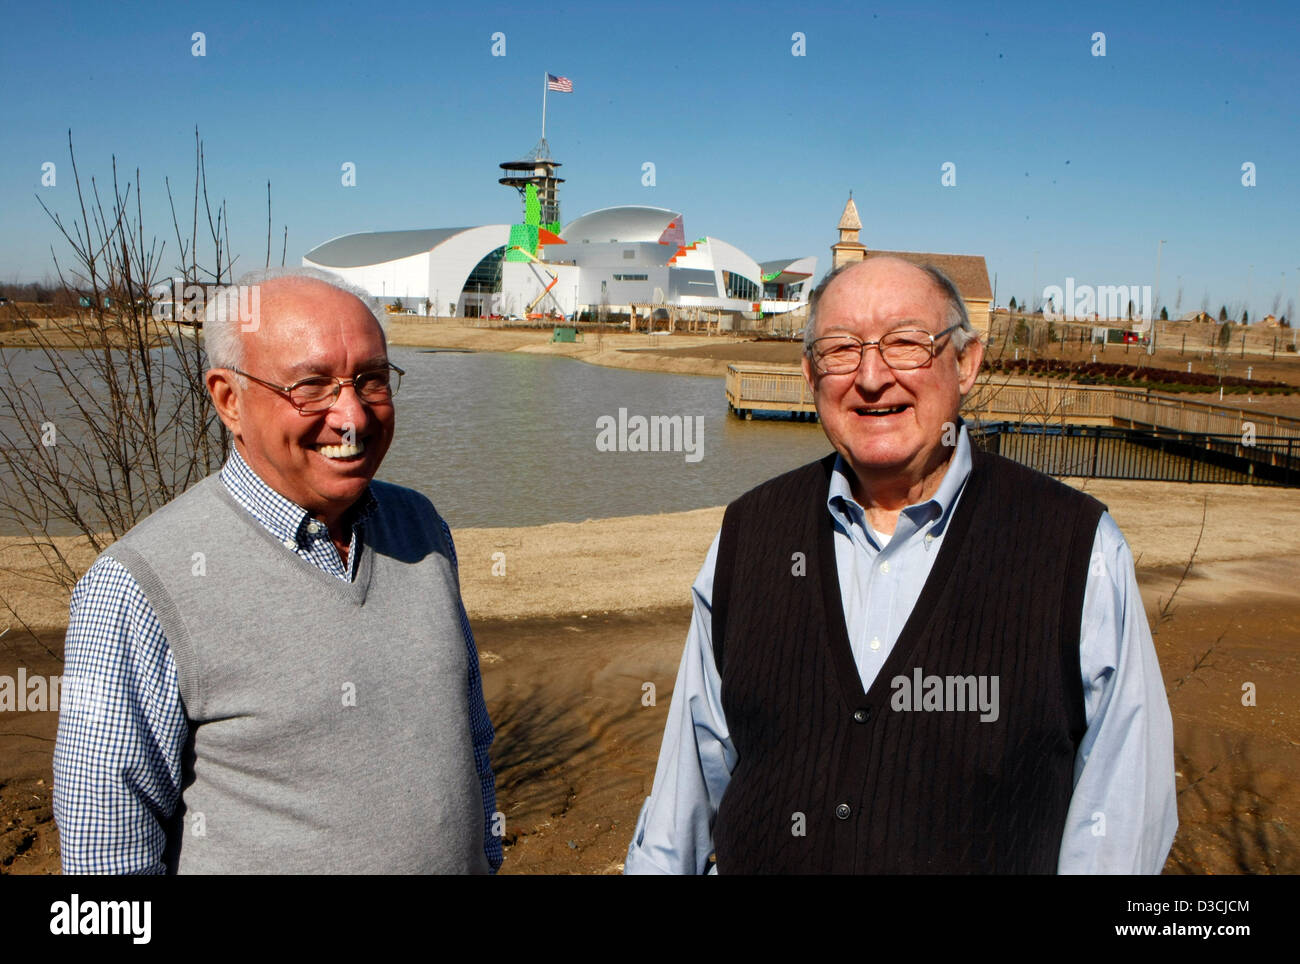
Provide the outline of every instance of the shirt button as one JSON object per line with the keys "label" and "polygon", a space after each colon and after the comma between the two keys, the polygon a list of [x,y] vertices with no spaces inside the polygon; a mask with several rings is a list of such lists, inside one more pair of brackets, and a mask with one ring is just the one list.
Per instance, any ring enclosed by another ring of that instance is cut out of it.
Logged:
{"label": "shirt button", "polygon": [[297,549],[297,544],[296,540],[292,539],[285,539],[282,544],[288,549]]}
{"label": "shirt button", "polygon": [[887,561],[881,563],[880,568],[881,573],[887,573],[891,570],[889,564]]}
{"label": "shirt button", "polygon": [[870,648],[874,651],[879,650],[881,646],[881,642],[878,637],[871,639]]}
{"label": "shirt button", "polygon": [[854,721],[859,724],[868,722],[870,718],[870,707],[865,707],[856,710],[853,714]]}
{"label": "shirt button", "polygon": [[928,532],[925,536],[925,543],[929,543],[934,541],[934,535]]}
{"label": "shirt button", "polygon": [[321,528],[320,524],[315,521],[310,521],[307,526],[307,531],[312,535],[318,534]]}
{"label": "shirt button", "polygon": [[835,807],[835,814],[838,819],[842,820],[846,820],[851,816],[852,810],[849,804],[845,803],[841,803]]}

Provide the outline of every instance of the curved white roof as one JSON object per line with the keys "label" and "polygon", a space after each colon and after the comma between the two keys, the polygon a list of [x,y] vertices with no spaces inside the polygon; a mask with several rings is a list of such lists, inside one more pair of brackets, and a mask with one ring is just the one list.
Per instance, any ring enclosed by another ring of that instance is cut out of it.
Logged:
{"label": "curved white roof", "polygon": [[450,238],[473,229],[466,227],[357,233],[334,238],[309,251],[304,257],[316,265],[343,268],[385,263],[429,251]]}
{"label": "curved white roof", "polygon": [[810,277],[815,273],[817,260],[813,255],[795,259],[780,259],[759,263],[765,281],[789,284],[804,280]]}
{"label": "curved white roof", "polygon": [[681,219],[681,213],[662,208],[646,206],[619,206],[601,209],[585,214],[568,224],[561,232],[562,239],[568,243],[657,242],[672,221]]}
{"label": "curved white roof", "polygon": [[366,233],[341,236],[318,246],[303,257],[303,264],[327,269],[364,288],[376,297],[437,298],[440,312],[457,300],[465,285],[467,277],[485,256],[508,243],[510,225],[501,224],[473,227]]}

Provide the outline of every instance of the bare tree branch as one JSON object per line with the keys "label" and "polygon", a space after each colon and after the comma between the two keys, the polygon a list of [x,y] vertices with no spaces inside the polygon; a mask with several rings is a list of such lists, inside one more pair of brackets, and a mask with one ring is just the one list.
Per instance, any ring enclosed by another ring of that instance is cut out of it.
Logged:
{"label": "bare tree branch", "polygon": [[[78,216],[69,223],[37,199],[72,253],[66,266],[51,252],[67,315],[32,321],[16,304],[19,321],[27,325],[35,348],[0,352],[0,528],[7,550],[21,553],[21,561],[4,561],[0,570],[69,593],[79,577],[82,547],[97,554],[143,518],[219,467],[229,443],[227,430],[216,414],[205,386],[206,361],[197,329],[182,316],[191,291],[201,301],[208,287],[233,281],[227,205],[209,200],[203,143],[196,127],[194,193],[189,237],[183,237],[169,178],[164,180],[178,256],[174,278],[160,278],[165,241],[146,239],[139,168],[124,180],[113,156],[110,180],[102,191],[96,178],[81,179],[69,130],[69,149]],[[0,606],[51,655],[55,655],[9,599],[0,596]],[[157,305],[161,280],[173,283],[172,318]],[[208,235],[200,244],[200,198]],[[268,264],[272,230],[268,182]]]}

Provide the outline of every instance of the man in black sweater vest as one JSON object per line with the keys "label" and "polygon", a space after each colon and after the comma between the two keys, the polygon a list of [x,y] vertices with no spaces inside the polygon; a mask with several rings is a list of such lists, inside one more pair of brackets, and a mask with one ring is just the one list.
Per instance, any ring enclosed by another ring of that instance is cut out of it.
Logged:
{"label": "man in black sweater vest", "polygon": [[813,292],[802,367],[834,454],[755,488],[731,504],[694,588],[695,609],[653,787],[628,852],[627,873],[1159,873],[1176,829],[1171,719],[1128,548],[1102,503],[1039,473],[972,447],[958,411],[982,363],[983,350],[956,288],[940,271],[885,256],[832,271]]}

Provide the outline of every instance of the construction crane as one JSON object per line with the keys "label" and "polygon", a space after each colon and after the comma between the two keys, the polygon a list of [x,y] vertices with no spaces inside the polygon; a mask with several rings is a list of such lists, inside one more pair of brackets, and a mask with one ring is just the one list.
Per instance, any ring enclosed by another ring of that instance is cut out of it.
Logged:
{"label": "construction crane", "polygon": [[533,319],[545,317],[543,313],[535,313],[536,307],[552,290],[558,282],[558,275],[547,267],[545,263],[523,247],[516,245],[511,250],[519,251],[531,261],[542,268],[551,278],[550,282],[543,290],[527,307],[524,313],[526,318]]}

